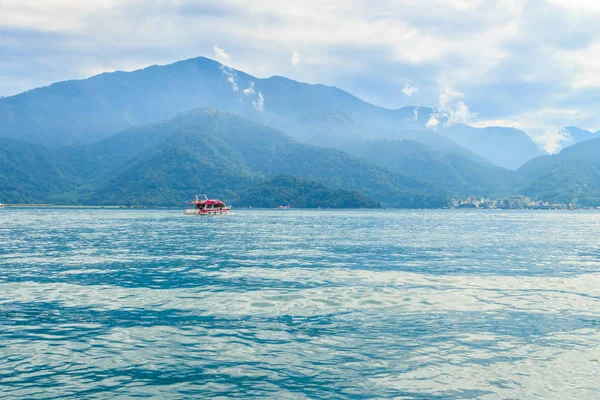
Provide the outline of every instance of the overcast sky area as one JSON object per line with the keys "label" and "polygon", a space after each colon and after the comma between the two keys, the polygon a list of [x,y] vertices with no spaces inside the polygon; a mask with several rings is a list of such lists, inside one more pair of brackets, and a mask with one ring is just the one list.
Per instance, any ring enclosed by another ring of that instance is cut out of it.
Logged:
{"label": "overcast sky area", "polygon": [[0,0],[0,95],[7,96],[57,81],[83,78],[107,71],[129,70],[201,56],[213,58],[258,77],[280,75],[301,81],[334,85],[372,103],[390,108],[412,105],[447,107],[449,95],[458,118],[474,126],[500,125],[521,128],[553,150],[560,139],[559,128],[571,125],[594,131],[600,129],[600,1],[590,0],[406,0],[402,1],[330,0],[274,1],[216,0],[195,1],[89,0]]}

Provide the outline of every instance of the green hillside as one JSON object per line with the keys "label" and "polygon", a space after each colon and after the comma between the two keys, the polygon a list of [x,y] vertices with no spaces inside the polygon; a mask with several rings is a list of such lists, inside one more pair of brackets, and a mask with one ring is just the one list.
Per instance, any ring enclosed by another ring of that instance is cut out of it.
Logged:
{"label": "green hillside", "polygon": [[55,150],[50,150],[42,146],[5,138],[0,138],[0,203],[9,203],[49,202],[67,192],[75,191],[82,182],[78,175],[76,166],[66,161],[65,153]]}
{"label": "green hillside", "polygon": [[270,208],[289,205],[295,208],[379,208],[381,204],[358,192],[341,189],[333,189],[321,184],[288,175],[280,175],[269,180],[252,186],[240,192],[234,203],[239,206],[263,207]]}
{"label": "green hillside", "polygon": [[[282,181],[270,182],[264,181],[283,174],[294,176],[298,180],[288,182],[291,186],[298,185],[296,203],[330,207],[351,203],[372,206],[378,201],[393,207],[442,207],[447,205],[448,193],[434,185],[398,174],[338,150],[320,148],[298,143],[283,133],[240,117],[211,109],[199,109],[161,123],[129,129],[95,144],[59,149],[54,149],[12,140],[2,140],[3,183],[0,187],[0,198],[5,202],[49,202],[67,204],[181,205],[199,191],[233,202],[254,187],[266,188]],[[323,196],[304,198],[306,190],[315,190]],[[323,188],[316,184],[328,186],[326,194]],[[35,173],[40,167],[43,173]],[[307,180],[315,183],[307,186]]]}
{"label": "green hillside", "polygon": [[573,198],[577,198],[580,205],[600,206],[600,139],[591,139],[572,145],[555,155],[540,157],[530,161],[518,169],[518,184],[519,192],[525,195],[554,202],[570,202]]}
{"label": "green hillside", "polygon": [[395,173],[338,150],[320,148],[298,143],[280,132],[237,116],[211,109],[203,109],[190,112],[166,122],[149,126],[135,131],[143,137],[143,130],[163,132],[164,137],[152,146],[139,152],[124,164],[123,168],[111,178],[98,187],[91,198],[103,198],[110,202],[134,202],[142,196],[159,204],[170,204],[199,190],[231,199],[241,187],[250,185],[258,179],[286,174],[322,183],[332,188],[359,191],[387,205],[397,207],[441,207],[447,204],[448,193],[434,185]]}

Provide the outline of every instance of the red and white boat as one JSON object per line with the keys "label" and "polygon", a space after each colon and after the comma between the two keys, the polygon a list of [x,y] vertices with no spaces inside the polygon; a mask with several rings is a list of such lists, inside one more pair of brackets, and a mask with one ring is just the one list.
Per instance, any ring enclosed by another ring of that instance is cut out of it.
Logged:
{"label": "red and white boat", "polygon": [[193,204],[193,208],[191,208],[184,210],[184,215],[210,215],[227,214],[231,207],[229,207],[223,202],[219,200],[215,199],[208,199],[204,194],[204,200],[199,199],[197,195],[194,201],[187,203],[189,204]]}

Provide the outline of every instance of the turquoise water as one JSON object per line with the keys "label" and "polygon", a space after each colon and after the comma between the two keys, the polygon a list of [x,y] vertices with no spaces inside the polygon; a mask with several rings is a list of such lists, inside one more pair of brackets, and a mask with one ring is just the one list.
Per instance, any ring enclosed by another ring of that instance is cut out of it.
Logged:
{"label": "turquoise water", "polygon": [[332,398],[600,398],[600,212],[410,211],[363,211],[239,210],[223,217],[184,217],[179,210],[59,210],[3,209],[0,215],[0,398],[205,398],[209,397]]}

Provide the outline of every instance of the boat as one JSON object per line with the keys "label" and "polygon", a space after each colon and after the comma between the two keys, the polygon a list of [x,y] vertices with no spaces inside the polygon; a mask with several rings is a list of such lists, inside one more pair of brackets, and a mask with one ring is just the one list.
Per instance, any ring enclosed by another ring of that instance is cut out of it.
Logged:
{"label": "boat", "polygon": [[291,207],[291,205],[281,206],[283,205],[278,205],[277,208],[280,209],[290,209]]}
{"label": "boat", "polygon": [[0,208],[4,208],[4,204],[0,203]]}
{"label": "boat", "polygon": [[191,208],[184,210],[184,215],[212,215],[227,214],[231,207],[225,205],[225,203],[220,200],[216,199],[208,199],[206,195],[203,195],[205,199],[200,199],[197,195],[194,201],[187,203],[193,205],[193,208]]}

